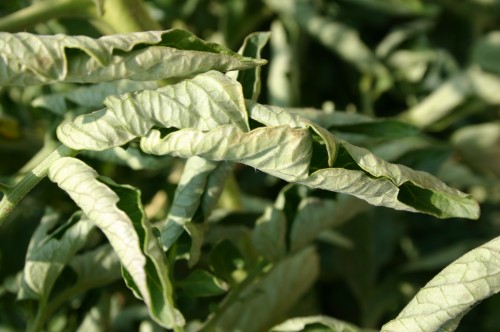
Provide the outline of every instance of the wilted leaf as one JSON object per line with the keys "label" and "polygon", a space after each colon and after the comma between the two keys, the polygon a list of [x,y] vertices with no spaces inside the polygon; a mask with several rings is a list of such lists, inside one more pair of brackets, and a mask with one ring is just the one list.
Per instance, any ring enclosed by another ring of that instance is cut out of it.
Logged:
{"label": "wilted leaf", "polygon": [[77,117],[73,122],[64,122],[58,129],[58,137],[69,145],[78,149],[101,150],[122,145],[137,137],[143,136],[155,126],[160,126],[164,128],[197,128],[201,130],[210,130],[224,124],[233,124],[241,130],[248,130],[248,122],[241,93],[241,86],[236,82],[217,72],[211,72],[205,75],[199,75],[190,80],[186,80],[174,85],[170,85],[155,91],[145,91],[119,96],[111,96],[104,101],[107,108],[82,116]]}
{"label": "wilted leaf", "polygon": [[85,36],[48,35],[40,36],[23,32],[13,34],[0,32],[0,70],[3,74],[0,78],[0,86],[21,85],[21,86],[62,82],[94,83],[124,79],[143,81],[186,77],[211,70],[225,71],[250,68],[264,64],[266,60],[257,60],[243,57],[219,45],[205,42],[187,31],[179,30],[169,30],[165,31],[153,31],[111,35],[95,39]]}
{"label": "wilted leaf", "polygon": [[[161,239],[164,248],[168,250],[182,233],[185,228],[192,237],[192,243],[189,261],[192,266],[198,260],[203,238],[203,230],[195,225],[188,225],[192,222],[202,223],[215,206],[222,190],[227,173],[231,170],[227,166],[220,163],[200,158],[196,156],[188,159],[184,168],[183,174],[177,187],[165,225],[161,230]],[[202,220],[193,220],[197,212],[200,212]]]}
{"label": "wilted leaf", "polygon": [[[49,171],[49,178],[66,191],[87,216],[91,220],[101,229],[110,242],[118,256],[125,270],[125,279],[136,295],[144,300],[152,316],[159,324],[168,328],[185,324],[183,318],[175,308],[173,303],[171,286],[168,277],[168,273],[163,252],[159,243],[152,233],[151,227],[145,219],[140,203],[138,191],[130,187],[116,185],[109,181],[105,184],[97,180],[97,173],[91,168],[77,159],[65,157],[60,159],[53,164]],[[109,188],[113,186],[114,191]]]}
{"label": "wilted leaf", "polygon": [[[165,88],[162,93],[148,91],[134,95],[125,95],[119,98],[113,97],[107,99],[108,109],[77,117],[74,121],[63,123],[58,129],[58,137],[65,144],[74,149],[101,150],[124,144],[137,137],[141,137],[141,148],[144,152],[159,155],[169,154],[186,158],[197,156],[216,161],[229,161],[243,163],[290,182],[296,182],[312,187],[350,194],[365,200],[372,204],[415,212],[423,212],[442,218],[453,217],[477,218],[479,213],[478,205],[469,196],[447,186],[436,178],[426,173],[414,171],[407,167],[388,163],[364,149],[335,138],[330,132],[310,121],[279,108],[248,102],[248,112],[251,118],[264,126],[248,131],[247,113],[238,84],[220,73],[210,72]],[[165,137],[161,130],[151,129],[155,126],[174,127],[181,130],[167,132]],[[205,120],[199,113],[208,109],[213,119]],[[167,95],[171,94],[178,100],[186,100],[186,107]],[[211,99],[218,97],[216,105]],[[213,107],[205,107],[206,102]]]}
{"label": "wilted leaf", "polygon": [[44,217],[34,235],[30,244],[24,269],[21,289],[19,295],[19,299],[32,299],[41,300],[41,306],[45,306],[55,282],[63,269],[74,256],[79,249],[83,247],[87,239],[87,236],[94,226],[92,222],[86,218],[82,218],[78,215],[73,216],[68,222],[57,229],[49,233],[57,220],[57,216],[48,214]]}

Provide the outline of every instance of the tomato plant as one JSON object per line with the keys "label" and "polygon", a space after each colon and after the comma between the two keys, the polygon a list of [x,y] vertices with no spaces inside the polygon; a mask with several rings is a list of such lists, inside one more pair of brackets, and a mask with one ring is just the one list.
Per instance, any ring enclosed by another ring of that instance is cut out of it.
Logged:
{"label": "tomato plant", "polygon": [[[499,123],[497,94],[499,67],[493,58],[500,53],[495,28],[496,1],[491,12],[472,0],[461,6],[415,0],[371,1],[234,1],[48,0],[24,4],[24,0],[1,5],[0,31],[0,151],[1,155],[0,250],[0,327],[7,330],[50,331],[158,330],[193,331],[295,331],[322,328],[333,331],[452,331],[474,305],[498,292],[498,199]],[[470,26],[469,54],[461,53],[441,38],[434,25],[448,27],[450,18]],[[481,326],[486,330],[496,323],[486,312]],[[466,327],[481,313],[472,312]],[[436,221],[453,217],[451,224]],[[498,308],[493,301],[483,308]]]}

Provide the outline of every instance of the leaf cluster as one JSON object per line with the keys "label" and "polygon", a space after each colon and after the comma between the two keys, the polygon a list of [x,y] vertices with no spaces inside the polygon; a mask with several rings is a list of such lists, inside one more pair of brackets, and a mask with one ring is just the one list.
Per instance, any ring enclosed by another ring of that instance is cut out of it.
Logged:
{"label": "leaf cluster", "polygon": [[169,330],[180,331],[446,331],[476,329],[494,332],[498,322],[498,225],[500,150],[499,99],[495,90],[500,87],[498,1],[485,1],[365,0],[281,1],[213,0],[39,0],[29,5],[20,0],[0,5],[0,189],[0,330],[101,331]]}

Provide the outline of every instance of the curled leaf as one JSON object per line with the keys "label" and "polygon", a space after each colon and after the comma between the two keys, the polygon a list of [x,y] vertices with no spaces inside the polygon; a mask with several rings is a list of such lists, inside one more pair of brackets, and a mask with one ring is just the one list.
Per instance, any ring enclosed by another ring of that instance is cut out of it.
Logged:
{"label": "curled leaf", "polygon": [[0,32],[0,86],[13,85],[23,86],[58,82],[93,83],[123,79],[147,81],[171,78],[181,78],[212,70],[226,71],[251,68],[265,63],[265,60],[258,60],[244,57],[219,45],[205,42],[187,31],[173,29],[165,31],[152,31],[110,35],[95,39],[85,36],[69,36],[63,35],[41,36],[23,32],[15,34]]}
{"label": "curled leaf", "polygon": [[[217,72],[210,72],[157,91],[147,91],[106,99],[107,109],[77,117],[74,121],[63,123],[58,129],[58,137],[65,144],[74,149],[102,150],[124,144],[139,137],[143,152],[159,155],[168,154],[185,158],[197,156],[216,161],[227,161],[243,163],[287,181],[299,183],[312,187],[354,195],[374,205],[379,205],[402,210],[427,213],[442,218],[452,217],[479,218],[478,204],[467,195],[449,187],[432,175],[403,166],[389,163],[362,148],[357,147],[333,136],[329,131],[306,119],[278,107],[267,106],[248,101],[243,104],[241,88],[238,83]],[[249,131],[247,120],[249,116],[258,127]]]}
{"label": "curled leaf", "polygon": [[[173,305],[172,292],[168,279],[168,275],[161,247],[152,234],[151,226],[145,222],[143,214],[137,205],[138,195],[130,191],[136,191],[129,187],[121,186],[112,183],[106,184],[97,180],[98,175],[94,170],[78,159],[65,157],[58,160],[51,167],[49,171],[49,178],[69,194],[89,219],[93,221],[105,234],[120,260],[125,271],[125,279],[137,296],[143,299],[156,322],[165,327],[170,328],[184,324],[183,318]],[[114,186],[114,192],[109,186]]]}

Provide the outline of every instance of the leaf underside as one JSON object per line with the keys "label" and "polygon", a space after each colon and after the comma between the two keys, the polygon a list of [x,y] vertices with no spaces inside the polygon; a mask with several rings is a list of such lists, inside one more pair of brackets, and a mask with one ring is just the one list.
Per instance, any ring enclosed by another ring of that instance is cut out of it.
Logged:
{"label": "leaf underside", "polygon": [[104,179],[99,182],[97,172],[79,160],[74,158],[65,157],[60,159],[53,164],[49,171],[49,178],[61,188],[67,192],[88,218],[94,222],[103,232],[118,256],[123,267],[125,280],[136,296],[144,300],[153,319],[162,326],[170,328],[184,324],[184,319],[178,310],[174,307],[172,295],[172,287],[168,279],[169,275],[161,245],[153,235],[151,226],[145,219],[140,203],[139,191],[129,186],[120,186]]}
{"label": "leaf underside", "polygon": [[500,236],[493,240],[469,252],[449,265],[437,275],[415,295],[413,299],[397,317],[383,326],[382,331],[387,332],[410,332],[453,331],[465,313],[469,311],[474,304],[499,292],[500,288],[500,253],[498,249],[500,245]]}
{"label": "leaf underside", "polygon": [[152,31],[110,35],[95,39],[85,36],[49,35],[41,36],[23,32],[13,34],[0,31],[0,86],[17,85],[21,86],[52,83],[56,82],[97,83],[122,79],[128,79],[136,81],[147,81],[187,77],[211,70],[226,71],[250,68],[267,63],[266,61],[244,57],[220,45],[205,42],[187,31],[174,29],[165,31]]}

